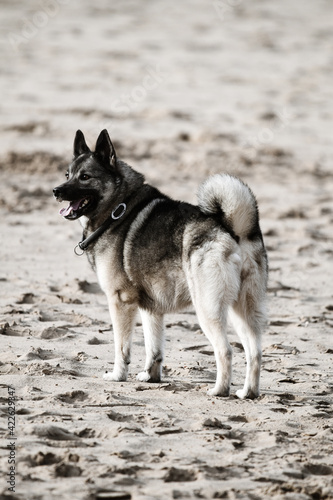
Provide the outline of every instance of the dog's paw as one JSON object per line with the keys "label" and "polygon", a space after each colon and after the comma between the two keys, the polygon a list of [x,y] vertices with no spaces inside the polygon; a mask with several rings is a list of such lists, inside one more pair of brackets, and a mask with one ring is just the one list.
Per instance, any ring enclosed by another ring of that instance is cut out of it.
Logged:
{"label": "dog's paw", "polygon": [[151,377],[148,371],[143,371],[138,374],[136,378],[137,378],[138,381],[145,382],[149,382],[151,381]]}
{"label": "dog's paw", "polygon": [[226,388],[221,389],[220,387],[214,387],[213,389],[209,389],[207,392],[208,395],[211,396],[228,397],[230,393],[230,392],[229,388],[225,389]]}
{"label": "dog's paw", "polygon": [[259,396],[259,392],[258,391],[246,390],[243,389],[236,391],[236,396],[240,399],[254,399],[258,397]]}
{"label": "dog's paw", "polygon": [[245,399],[247,396],[247,392],[244,391],[244,389],[240,390],[237,390],[236,392],[236,396],[240,399]]}
{"label": "dog's paw", "polygon": [[119,373],[117,373],[113,371],[114,372],[105,372],[103,376],[103,379],[107,381],[126,381],[127,378],[126,375]]}

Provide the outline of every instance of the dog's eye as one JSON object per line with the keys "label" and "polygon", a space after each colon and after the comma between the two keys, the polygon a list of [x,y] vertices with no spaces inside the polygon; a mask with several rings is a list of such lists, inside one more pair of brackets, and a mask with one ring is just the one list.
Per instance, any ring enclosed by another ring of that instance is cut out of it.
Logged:
{"label": "dog's eye", "polygon": [[65,175],[65,176],[68,181],[69,177],[69,172],[67,171]]}
{"label": "dog's eye", "polygon": [[90,179],[90,176],[86,174],[81,174],[80,179],[81,180],[85,181]]}

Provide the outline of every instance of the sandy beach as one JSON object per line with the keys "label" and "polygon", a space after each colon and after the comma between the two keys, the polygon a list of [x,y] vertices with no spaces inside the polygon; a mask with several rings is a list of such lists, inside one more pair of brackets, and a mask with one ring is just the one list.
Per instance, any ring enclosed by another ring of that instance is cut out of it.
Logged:
{"label": "sandy beach", "polygon": [[[133,500],[197,498],[300,500],[333,500],[333,285],[333,168],[332,122],[333,114],[333,4],[328,1],[218,0],[213,2],[130,0],[125,2],[54,0],[30,1],[1,1],[0,226],[2,243],[0,247],[0,437],[0,500]],[[227,398],[208,397],[207,391],[214,383],[216,371],[212,347],[200,329],[194,310],[165,317],[166,351],[162,383],[149,385],[135,380],[145,358],[142,326],[138,315],[128,382],[103,382],[102,374],[113,366],[113,335],[106,300],[85,257],[77,257],[72,250],[81,238],[80,223],[63,220],[51,190],[62,181],[71,157],[75,131],[81,128],[91,148],[103,128],[107,128],[121,158],[146,176],[146,180],[176,199],[195,203],[197,187],[207,176],[221,171],[237,175],[247,182],[257,196],[270,269],[268,291],[269,321],[263,339],[261,395],[257,400],[238,400],[234,394],[242,386],[245,373],[244,351],[237,336],[230,330],[233,358],[232,395]]]}

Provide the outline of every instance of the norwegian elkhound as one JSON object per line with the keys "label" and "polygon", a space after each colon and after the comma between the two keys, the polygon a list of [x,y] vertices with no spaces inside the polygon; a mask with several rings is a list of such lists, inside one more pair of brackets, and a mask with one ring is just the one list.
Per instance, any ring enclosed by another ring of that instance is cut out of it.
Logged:
{"label": "norwegian elkhound", "polygon": [[137,377],[139,381],[158,383],[161,379],[164,345],[163,314],[175,312],[193,304],[201,327],[214,349],[217,367],[216,384],[208,393],[215,396],[228,396],[230,390],[232,366],[232,351],[227,338],[227,319],[229,318],[241,340],[246,354],[247,368],[244,387],[236,393],[239,398],[254,398],[258,396],[261,359],[261,334],[266,322],[265,301],[267,278],[267,259],[260,227],[256,199],[247,185],[235,177],[225,174],[212,175],[199,187],[198,206],[173,200],[145,182],[143,176],[117,157],[115,149],[105,129],[99,134],[94,153],[87,146],[83,133],[78,130],[74,142],[74,157],[66,174],[67,181],[54,189],[54,195],[58,201],[67,200],[71,204],[59,212],[68,220],[79,219],[83,227],[83,237],[75,252],[85,252],[97,275],[99,283],[107,298],[114,331],[115,358],[113,371],[104,374],[104,380],[123,381],[127,378],[133,327],[137,310],[141,313],[145,341],[146,359],[144,370]]}

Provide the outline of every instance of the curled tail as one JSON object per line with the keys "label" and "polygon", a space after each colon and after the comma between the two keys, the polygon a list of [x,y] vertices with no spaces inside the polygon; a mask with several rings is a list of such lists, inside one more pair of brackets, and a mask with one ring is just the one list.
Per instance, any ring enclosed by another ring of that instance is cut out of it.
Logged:
{"label": "curled tail", "polygon": [[198,193],[198,204],[201,210],[206,214],[217,215],[221,215],[221,222],[228,228],[232,230],[235,235],[240,238],[250,238],[261,235],[259,225],[259,219],[257,203],[254,195],[248,186],[239,179],[233,176],[226,174],[216,174],[207,179],[200,187]]}

